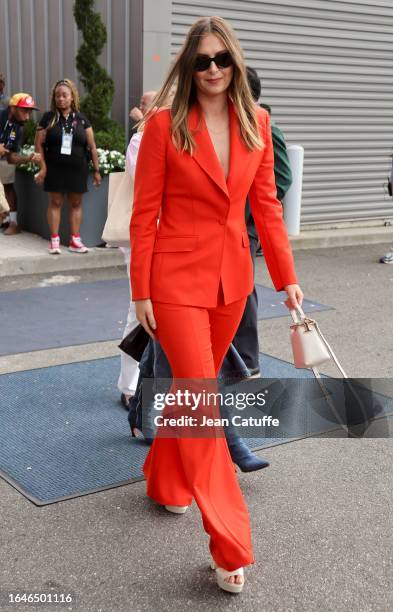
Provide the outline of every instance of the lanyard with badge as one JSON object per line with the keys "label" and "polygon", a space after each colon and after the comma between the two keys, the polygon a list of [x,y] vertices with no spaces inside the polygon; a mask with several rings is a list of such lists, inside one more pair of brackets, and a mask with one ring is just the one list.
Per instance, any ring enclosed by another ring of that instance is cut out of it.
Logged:
{"label": "lanyard with badge", "polygon": [[[71,155],[72,150],[73,132],[73,127],[68,127],[68,116],[62,128],[62,136],[61,149],[60,153],[64,155]],[[71,121],[75,117],[73,112],[71,115]]]}

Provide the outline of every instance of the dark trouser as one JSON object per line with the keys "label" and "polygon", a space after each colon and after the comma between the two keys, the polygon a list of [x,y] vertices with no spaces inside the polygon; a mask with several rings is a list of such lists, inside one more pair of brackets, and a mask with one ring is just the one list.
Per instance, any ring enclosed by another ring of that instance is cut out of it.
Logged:
{"label": "dark trouser", "polygon": [[[248,296],[243,316],[236,334],[232,342],[246,365],[250,369],[259,368],[259,348],[257,323],[258,319],[258,299],[256,290],[254,285],[254,291]],[[250,244],[250,250],[253,263],[255,277],[255,264],[256,252],[258,247],[259,241],[251,236],[249,236]]]}

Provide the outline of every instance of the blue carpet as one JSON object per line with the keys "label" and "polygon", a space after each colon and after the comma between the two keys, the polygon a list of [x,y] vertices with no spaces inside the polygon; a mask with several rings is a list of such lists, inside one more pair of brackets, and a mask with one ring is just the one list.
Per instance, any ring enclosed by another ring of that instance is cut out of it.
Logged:
{"label": "blue carpet", "polygon": [[[115,383],[119,370],[119,357],[114,357],[9,374],[0,376],[1,396],[0,475],[37,505],[43,505],[132,482],[142,478],[142,467],[147,448],[143,441],[131,438],[127,420],[127,413],[119,402],[119,396]],[[309,377],[309,371],[296,371],[291,364],[262,354],[261,366],[266,378],[283,377]],[[277,439],[248,438],[247,442],[251,449],[277,443]]]}
{"label": "blue carpet", "polygon": [[[44,505],[130,483],[142,479],[142,467],[148,448],[141,439],[131,439],[125,410],[120,404],[115,382],[119,372],[119,357],[114,357],[9,374],[0,376],[1,397],[0,464],[0,475],[37,505]],[[285,403],[287,410],[282,410],[282,404],[279,413],[282,428],[275,438],[247,437],[243,440],[254,450],[332,429],[332,422],[326,418],[326,402],[314,403],[312,410],[304,411],[304,379],[312,379],[311,371],[296,370],[292,364],[261,353],[261,368],[265,379],[292,379]],[[269,406],[274,406],[273,396],[281,382],[277,380],[276,387],[271,386],[266,412],[271,413]],[[389,414],[393,412],[393,398],[386,398]],[[256,380],[246,384],[260,384]],[[255,430],[248,433],[255,436]]]}
{"label": "blue carpet", "polygon": [[[258,296],[258,319],[267,319],[288,316],[288,310],[284,302],[287,297],[286,292],[278,292],[268,287],[257,284],[256,288]],[[324,311],[333,309],[332,307],[321,304],[314,301],[305,299],[302,307],[305,312],[311,314],[318,311]]]}
{"label": "blue carpet", "polygon": [[[126,319],[129,299],[128,281],[124,279],[84,283],[74,283],[60,286],[35,288],[1,293],[0,308],[0,315],[2,323],[0,355],[6,355],[117,339],[121,338]],[[277,293],[269,288],[257,285],[259,300],[259,319],[288,316],[287,308],[283,303],[285,293]],[[331,308],[311,301],[305,301],[304,310],[308,313]]]}

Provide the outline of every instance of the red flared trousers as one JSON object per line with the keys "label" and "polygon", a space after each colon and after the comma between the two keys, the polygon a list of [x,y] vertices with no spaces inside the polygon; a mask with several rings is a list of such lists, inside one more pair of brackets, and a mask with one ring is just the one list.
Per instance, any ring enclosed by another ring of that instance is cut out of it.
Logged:
{"label": "red flared trousers", "polygon": [[[167,438],[157,436],[146,459],[144,467],[148,495],[159,504],[185,506],[195,500],[201,512],[204,527],[210,538],[209,546],[213,558],[218,566],[230,571],[253,562],[249,515],[236,476],[225,437]],[[215,379],[240,322],[245,306],[245,298],[224,306],[221,295],[216,307],[212,309],[154,302],[153,306],[157,327],[156,333],[169,361],[174,378]]]}

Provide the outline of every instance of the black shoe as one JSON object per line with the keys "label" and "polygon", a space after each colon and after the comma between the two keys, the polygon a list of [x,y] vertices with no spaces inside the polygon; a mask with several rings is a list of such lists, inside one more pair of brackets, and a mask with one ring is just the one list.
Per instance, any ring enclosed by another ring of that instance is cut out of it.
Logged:
{"label": "black shoe", "polygon": [[248,368],[249,370],[250,375],[249,378],[260,378],[261,376],[261,372],[259,367],[255,368]]}
{"label": "black shoe", "polygon": [[130,407],[130,403],[132,399],[133,396],[131,396],[127,401],[127,399],[124,393],[122,393],[120,399],[121,402],[124,408],[128,411]]}
{"label": "black shoe", "polygon": [[119,247],[112,245],[111,245],[105,242],[101,242],[100,244],[96,245],[96,248],[106,248],[115,249]]}
{"label": "black shoe", "polygon": [[128,415],[128,420],[132,437],[137,439],[139,431],[142,435],[146,444],[150,446],[153,442],[155,435],[152,420],[152,411],[148,407],[144,407],[144,413],[142,416],[141,405],[137,402],[130,400]]}
{"label": "black shoe", "polygon": [[232,460],[240,469],[243,472],[247,472],[256,471],[267,467],[271,464],[267,460],[259,457],[254,454],[239,437],[233,436],[227,439],[228,446]]}

